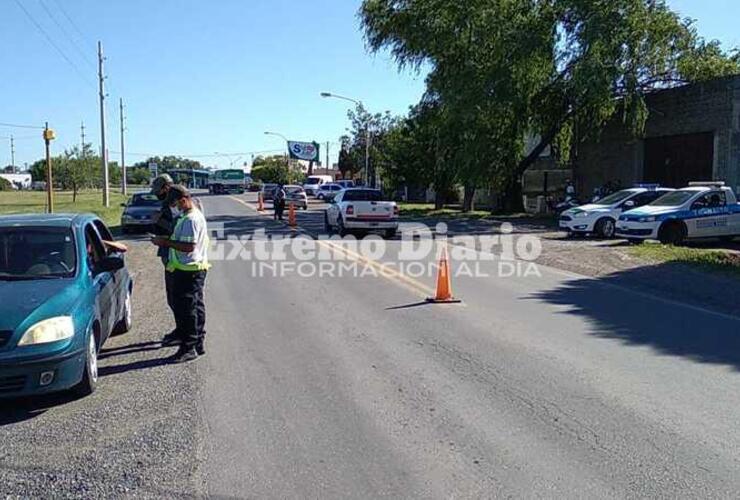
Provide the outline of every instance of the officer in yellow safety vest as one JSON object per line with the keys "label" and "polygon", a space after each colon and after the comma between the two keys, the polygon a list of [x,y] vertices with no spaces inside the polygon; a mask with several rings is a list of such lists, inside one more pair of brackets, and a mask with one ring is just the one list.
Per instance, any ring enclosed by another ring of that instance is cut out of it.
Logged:
{"label": "officer in yellow safety vest", "polygon": [[204,299],[204,289],[207,272],[210,266],[208,261],[207,248],[209,243],[206,220],[202,212],[196,207],[189,191],[184,186],[176,185],[170,188],[168,199],[172,204],[176,204],[181,214],[176,221],[172,235],[168,238],[158,237],[152,238],[152,244],[169,250],[167,272],[171,274],[172,291],[176,329],[180,337],[180,348],[172,358],[172,362],[179,363],[190,361],[206,353],[204,349],[206,313]]}

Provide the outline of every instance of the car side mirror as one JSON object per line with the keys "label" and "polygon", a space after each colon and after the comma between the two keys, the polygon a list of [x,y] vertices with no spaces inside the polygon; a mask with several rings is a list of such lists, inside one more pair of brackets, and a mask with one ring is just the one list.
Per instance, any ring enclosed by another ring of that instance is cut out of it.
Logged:
{"label": "car side mirror", "polygon": [[102,259],[95,265],[94,274],[99,274],[107,272],[114,272],[124,268],[125,264],[123,258],[116,256],[107,256]]}

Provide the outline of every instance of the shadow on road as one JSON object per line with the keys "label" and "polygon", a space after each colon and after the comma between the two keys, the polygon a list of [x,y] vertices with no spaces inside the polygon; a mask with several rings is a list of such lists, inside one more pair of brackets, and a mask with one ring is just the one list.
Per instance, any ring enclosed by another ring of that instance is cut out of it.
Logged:
{"label": "shadow on road", "polygon": [[104,377],[124,373],[135,370],[142,370],[149,369],[170,364],[169,356],[160,358],[143,360],[118,365],[99,367],[98,373],[100,377]]}
{"label": "shadow on road", "polygon": [[0,400],[0,427],[30,420],[42,415],[52,408],[70,403],[76,400],[77,396],[70,392],[64,392],[48,395],[16,398]]}
{"label": "shadow on road", "polygon": [[[574,279],[557,288],[537,293],[528,298],[568,307],[564,314],[582,316],[592,324],[592,334],[599,337],[619,340],[626,344],[649,346],[666,355],[678,356],[698,362],[728,365],[740,371],[740,309],[737,299],[740,295],[740,282],[737,278],[702,274],[679,264],[669,263],[620,272],[598,279]],[[675,290],[675,296],[665,298],[677,300],[689,305],[701,304],[725,315],[712,314],[696,307],[682,307],[670,301],[649,300],[652,295],[665,297],[665,290]],[[644,294],[619,293],[612,285],[639,290]]]}
{"label": "shadow on road", "polygon": [[143,352],[156,351],[162,349],[161,342],[157,341],[155,342],[148,342],[123,346],[115,348],[104,348],[100,353],[98,359],[101,360],[113,357]]}

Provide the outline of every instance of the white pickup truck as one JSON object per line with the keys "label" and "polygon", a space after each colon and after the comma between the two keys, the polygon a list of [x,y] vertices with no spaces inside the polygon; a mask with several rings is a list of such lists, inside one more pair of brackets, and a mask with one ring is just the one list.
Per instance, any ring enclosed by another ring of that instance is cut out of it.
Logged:
{"label": "white pickup truck", "polygon": [[394,201],[384,201],[381,191],[373,189],[361,188],[349,188],[341,191],[335,196],[325,214],[325,230],[330,234],[336,230],[342,237],[350,231],[383,231],[386,238],[392,238],[397,233],[398,225],[399,208]]}
{"label": "white pickup truck", "polygon": [[740,235],[740,208],[735,193],[721,182],[693,182],[689,187],[674,191],[663,196],[648,205],[623,213],[619,218],[616,232],[618,237],[623,237],[635,243],[650,239],[657,240],[664,244],[680,245],[688,240],[706,238],[717,238],[728,241]]}

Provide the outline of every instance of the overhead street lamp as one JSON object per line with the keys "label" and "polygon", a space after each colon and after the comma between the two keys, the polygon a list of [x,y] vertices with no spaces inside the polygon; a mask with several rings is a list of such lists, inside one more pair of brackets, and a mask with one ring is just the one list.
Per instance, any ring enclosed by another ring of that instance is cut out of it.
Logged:
{"label": "overhead street lamp", "polygon": [[[217,152],[214,152],[214,155],[220,157],[225,157],[229,163],[230,168],[234,167],[235,163],[245,156],[245,155],[230,154]],[[236,156],[236,159],[232,160],[230,159],[234,157]]]}
{"label": "overhead street lamp", "polygon": [[275,132],[265,131],[264,134],[266,135],[270,135],[279,137],[285,141],[286,147],[286,165],[288,168],[290,167],[288,147],[289,139],[288,141],[287,137],[282,134]]}
{"label": "overhead street lamp", "polygon": [[[370,122],[370,116],[369,113],[365,121],[365,132],[366,136],[365,147],[365,166],[364,170],[365,182],[368,183],[370,176],[369,167],[370,169],[370,147],[371,143]],[[344,96],[327,92],[323,92],[319,95],[324,98],[334,98],[351,102],[365,109],[362,101]],[[371,187],[375,187],[376,183],[376,177],[374,174]]]}

